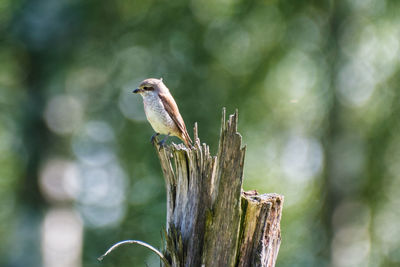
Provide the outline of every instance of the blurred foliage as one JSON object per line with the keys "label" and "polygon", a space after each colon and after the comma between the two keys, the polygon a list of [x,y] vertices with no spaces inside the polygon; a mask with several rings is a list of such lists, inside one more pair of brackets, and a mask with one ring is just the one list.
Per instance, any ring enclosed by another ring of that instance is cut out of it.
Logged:
{"label": "blurred foliage", "polygon": [[399,76],[400,36],[400,4],[397,0],[287,1],[192,0],[188,1],[0,0],[0,266],[158,266],[158,259],[142,247],[125,247],[113,253],[100,264],[95,259],[114,243],[124,239],[139,239],[158,247],[162,247],[161,234],[165,222],[165,199],[164,186],[158,161],[149,140],[153,130],[145,120],[141,98],[130,93],[142,79],[161,76],[175,97],[189,129],[197,120],[201,140],[209,144],[214,154],[218,140],[221,108],[225,106],[230,114],[238,107],[240,128],[247,151],[244,187],[262,192],[277,192],[285,195],[281,246],[277,266],[400,266],[400,124],[400,80]]}

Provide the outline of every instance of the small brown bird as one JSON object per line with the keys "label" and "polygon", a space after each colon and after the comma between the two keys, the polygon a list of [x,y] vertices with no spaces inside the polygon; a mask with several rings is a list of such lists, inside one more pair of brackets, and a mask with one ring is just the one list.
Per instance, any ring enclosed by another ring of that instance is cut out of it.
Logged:
{"label": "small brown bird", "polygon": [[149,78],[141,82],[138,88],[133,91],[133,93],[139,93],[143,98],[144,108],[147,119],[156,133],[152,136],[151,141],[160,134],[166,135],[164,139],[159,142],[159,145],[163,145],[166,139],[170,135],[175,136],[179,138],[190,148],[192,141],[186,129],[186,127],[177,105],[169,90],[163,82],[162,79]]}

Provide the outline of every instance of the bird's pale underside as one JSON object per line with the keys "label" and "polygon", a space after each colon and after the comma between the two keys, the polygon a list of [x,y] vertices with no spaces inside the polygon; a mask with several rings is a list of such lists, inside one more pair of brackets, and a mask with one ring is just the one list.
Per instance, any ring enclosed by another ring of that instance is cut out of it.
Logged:
{"label": "bird's pale underside", "polygon": [[139,93],[143,98],[144,108],[147,119],[156,133],[159,134],[170,135],[178,137],[184,142],[186,146],[191,147],[192,141],[186,129],[186,127],[177,105],[174,99],[161,79],[150,78],[141,82],[141,83],[137,89],[132,92]]}

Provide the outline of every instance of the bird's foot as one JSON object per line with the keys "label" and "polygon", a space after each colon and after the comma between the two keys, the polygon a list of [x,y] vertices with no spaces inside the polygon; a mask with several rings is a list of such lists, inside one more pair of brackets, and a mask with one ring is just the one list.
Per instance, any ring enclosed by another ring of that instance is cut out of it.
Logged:
{"label": "bird's foot", "polygon": [[163,148],[165,148],[165,141],[167,140],[163,139],[157,143],[159,146],[159,151]]}
{"label": "bird's foot", "polygon": [[160,150],[165,147],[165,143],[170,134],[168,133],[162,140],[158,142],[159,147],[159,151]]}
{"label": "bird's foot", "polygon": [[157,133],[154,133],[151,137],[151,138],[150,142],[153,143],[154,143],[155,140],[156,142],[156,137],[160,134],[156,132]]}

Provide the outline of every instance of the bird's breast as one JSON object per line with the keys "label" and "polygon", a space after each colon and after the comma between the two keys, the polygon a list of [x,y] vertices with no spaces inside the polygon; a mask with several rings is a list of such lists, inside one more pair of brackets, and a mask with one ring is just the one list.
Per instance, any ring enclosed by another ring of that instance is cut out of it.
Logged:
{"label": "bird's breast", "polygon": [[171,118],[168,113],[165,109],[160,98],[158,97],[149,96],[149,97],[144,98],[144,108],[147,119],[155,131],[161,134],[166,134],[171,133],[169,134],[175,135],[176,127],[175,123]]}

